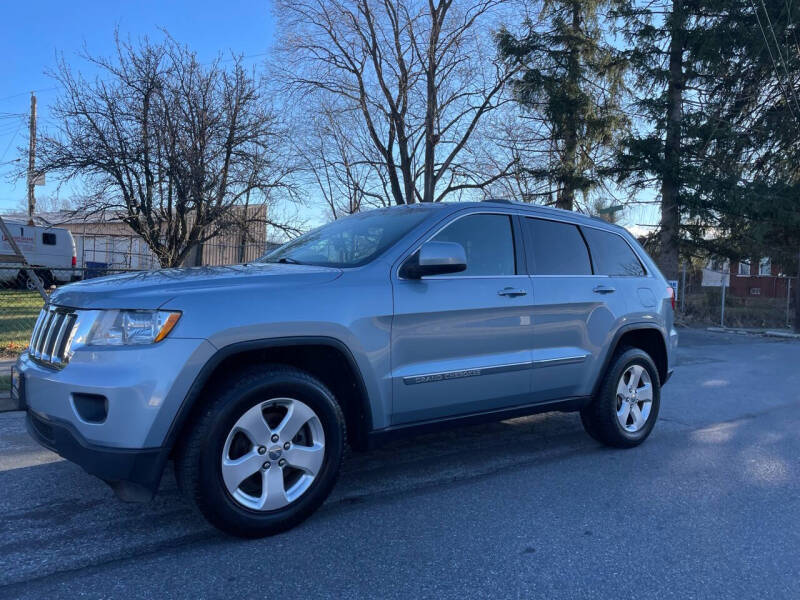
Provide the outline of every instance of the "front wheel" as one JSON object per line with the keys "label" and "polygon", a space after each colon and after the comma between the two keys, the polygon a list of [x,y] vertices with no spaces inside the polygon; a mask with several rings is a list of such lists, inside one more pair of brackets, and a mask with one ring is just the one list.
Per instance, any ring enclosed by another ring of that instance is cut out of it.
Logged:
{"label": "front wheel", "polygon": [[248,370],[234,375],[210,393],[201,412],[189,426],[189,432],[176,455],[176,474],[179,484],[190,500],[213,525],[230,534],[242,537],[262,537],[286,530],[301,522],[320,506],[332,489],[338,476],[345,443],[344,417],[332,394],[321,382],[306,373],[289,367],[272,366]]}
{"label": "front wheel", "polygon": [[581,419],[585,429],[593,438],[609,446],[627,448],[641,444],[649,435],[656,422],[660,406],[660,382],[658,372],[650,356],[639,348],[630,348],[616,354],[604,377],[597,394],[590,404],[581,410]]}

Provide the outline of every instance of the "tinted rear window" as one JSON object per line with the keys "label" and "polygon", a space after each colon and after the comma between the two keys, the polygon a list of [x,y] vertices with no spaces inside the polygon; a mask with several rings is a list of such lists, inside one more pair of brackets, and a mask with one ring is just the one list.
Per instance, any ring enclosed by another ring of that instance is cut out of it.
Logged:
{"label": "tinted rear window", "polygon": [[591,252],[596,274],[614,276],[644,276],[645,272],[638,258],[625,240],[617,234],[593,228],[585,227],[583,231]]}
{"label": "tinted rear window", "polygon": [[529,261],[532,273],[536,275],[588,275],[592,273],[590,260],[587,248],[583,238],[577,226],[571,224],[532,218],[525,218],[525,225],[527,230]]}

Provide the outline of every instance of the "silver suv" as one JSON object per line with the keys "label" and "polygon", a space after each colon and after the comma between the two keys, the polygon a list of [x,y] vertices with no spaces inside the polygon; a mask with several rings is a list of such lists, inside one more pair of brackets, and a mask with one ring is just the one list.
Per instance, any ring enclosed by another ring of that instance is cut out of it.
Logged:
{"label": "silver suv", "polygon": [[119,275],[67,285],[54,292],[37,322],[28,350],[20,356],[18,392],[32,437],[110,484],[123,500],[148,500],[156,493],[167,460],[174,460],[178,483],[192,504],[215,526],[234,535],[254,537],[276,533],[299,523],[320,506],[335,485],[346,443],[359,450],[395,436],[485,419],[500,420],[543,411],[579,411],[585,430],[598,441],[616,447],[635,447],[649,435],[658,416],[661,386],[670,376],[678,337],[673,327],[673,293],[650,258],[624,229],[574,213],[506,202],[406,206],[368,211],[334,222],[295,239],[250,265],[179,269]]}

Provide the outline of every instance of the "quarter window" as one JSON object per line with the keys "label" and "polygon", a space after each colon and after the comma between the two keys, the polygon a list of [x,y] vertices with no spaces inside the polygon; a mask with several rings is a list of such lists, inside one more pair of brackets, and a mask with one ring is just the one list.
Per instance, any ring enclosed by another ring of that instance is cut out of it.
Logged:
{"label": "quarter window", "polygon": [[42,236],[42,243],[45,245],[56,245],[56,234],[52,233],[43,233]]}
{"label": "quarter window", "polygon": [[614,276],[644,276],[645,272],[640,261],[626,241],[619,235],[607,231],[586,227],[583,232],[590,249],[596,274]]}
{"label": "quarter window", "polygon": [[588,275],[592,273],[591,264],[586,244],[577,226],[571,224],[532,218],[526,218],[525,222],[529,243],[529,262],[532,273],[536,275]]}
{"label": "quarter window", "polygon": [[447,275],[450,276],[491,276],[514,275],[516,270],[514,243],[510,216],[506,215],[488,214],[474,214],[456,220],[436,235],[432,240],[444,242],[455,242],[461,244],[466,252],[467,268],[464,272]]}

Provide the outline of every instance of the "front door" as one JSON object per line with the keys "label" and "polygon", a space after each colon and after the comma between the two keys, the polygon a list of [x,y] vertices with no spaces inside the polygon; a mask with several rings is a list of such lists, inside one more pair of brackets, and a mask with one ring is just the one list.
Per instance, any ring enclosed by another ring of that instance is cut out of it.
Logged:
{"label": "front door", "polygon": [[470,213],[453,219],[431,239],[438,241],[456,242],[464,246],[468,268],[462,273],[408,280],[392,275],[395,311],[392,328],[393,424],[418,422],[523,404],[529,400],[532,332],[531,307],[532,293],[530,280],[524,270],[521,242],[511,215],[494,213]]}

